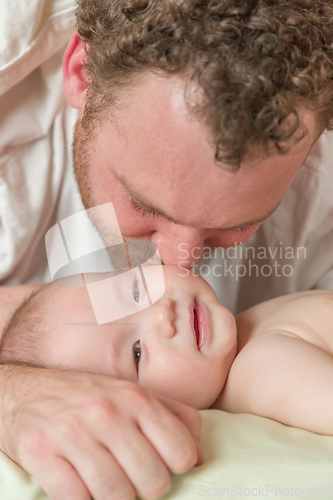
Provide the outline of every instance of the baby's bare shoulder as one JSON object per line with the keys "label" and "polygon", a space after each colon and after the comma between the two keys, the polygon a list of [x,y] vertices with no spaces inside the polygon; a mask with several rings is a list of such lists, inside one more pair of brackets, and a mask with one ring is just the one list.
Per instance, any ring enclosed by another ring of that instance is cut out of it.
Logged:
{"label": "baby's bare shoulder", "polygon": [[329,290],[313,290],[279,297],[258,305],[242,314],[238,317],[239,333],[239,343],[240,349],[255,338],[268,335],[272,332],[280,332],[280,334],[295,336],[300,338],[319,347],[332,354],[333,350],[333,291]]}

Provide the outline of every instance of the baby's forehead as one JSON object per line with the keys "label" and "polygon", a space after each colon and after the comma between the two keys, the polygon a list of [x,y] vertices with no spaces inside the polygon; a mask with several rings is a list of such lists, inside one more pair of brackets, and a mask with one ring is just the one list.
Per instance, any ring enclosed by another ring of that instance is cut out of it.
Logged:
{"label": "baby's forehead", "polygon": [[89,298],[84,288],[76,287],[69,287],[59,286],[56,282],[52,282],[44,287],[43,288],[39,297],[43,305],[44,312],[49,316],[54,316],[59,318],[80,314],[90,306]]}
{"label": "baby's forehead", "polygon": [[[103,279],[98,275],[92,274],[85,281],[87,286],[66,286],[70,281],[59,280],[51,283],[45,287],[42,293],[45,304],[45,311],[49,320],[52,319],[53,324],[59,324],[64,321],[72,323],[85,321],[96,324],[117,323],[118,319],[140,315],[140,320],[150,317],[152,311],[149,305],[153,305],[165,296],[174,296],[173,292],[177,290],[177,295],[188,293],[188,287],[183,287],[189,278],[179,277],[179,269],[172,266],[146,266],[144,270],[145,283],[141,283],[141,273],[136,269],[114,275],[103,274]],[[103,307],[103,318],[107,316],[105,321],[100,321],[97,313],[101,311]],[[135,285],[140,296],[140,300],[136,300],[134,296]],[[146,296],[149,289],[149,301]]]}

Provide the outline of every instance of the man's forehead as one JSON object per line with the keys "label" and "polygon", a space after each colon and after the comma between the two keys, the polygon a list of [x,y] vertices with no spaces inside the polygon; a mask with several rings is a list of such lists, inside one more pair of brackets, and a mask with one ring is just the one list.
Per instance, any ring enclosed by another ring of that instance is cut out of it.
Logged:
{"label": "man's forehead", "polygon": [[140,84],[141,99],[137,99],[138,87],[134,93],[128,92],[125,108],[119,108],[119,121],[107,127],[96,149],[102,149],[108,166],[122,183],[129,197],[147,209],[158,213],[169,221],[192,227],[223,230],[261,222],[275,210],[304,160],[310,148],[313,138],[313,133],[308,134],[303,142],[298,144],[295,149],[284,155],[275,154],[268,158],[261,154],[244,163],[236,173],[215,160],[215,147],[207,125],[189,112],[183,100],[183,107],[174,103],[175,85],[166,78],[149,78]]}

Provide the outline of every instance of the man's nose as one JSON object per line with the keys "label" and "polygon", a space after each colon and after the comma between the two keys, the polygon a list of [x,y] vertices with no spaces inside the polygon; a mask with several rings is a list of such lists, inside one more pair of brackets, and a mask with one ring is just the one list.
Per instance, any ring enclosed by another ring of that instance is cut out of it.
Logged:
{"label": "man's nose", "polygon": [[155,309],[155,317],[156,331],[162,336],[166,338],[172,338],[175,334],[175,313],[174,308],[175,304],[171,299],[167,298],[162,298],[153,306]]}
{"label": "man's nose", "polygon": [[174,228],[164,231],[156,231],[152,234],[151,239],[158,247],[160,257],[165,264],[172,265],[176,265],[183,268],[190,269],[196,265],[200,259],[203,252],[205,240],[207,236],[207,231],[189,228],[182,226],[175,226]]}

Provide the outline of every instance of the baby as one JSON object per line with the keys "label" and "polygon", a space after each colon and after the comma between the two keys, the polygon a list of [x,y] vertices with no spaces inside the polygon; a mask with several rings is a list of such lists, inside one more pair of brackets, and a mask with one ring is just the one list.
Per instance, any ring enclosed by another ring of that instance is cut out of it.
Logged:
{"label": "baby", "polygon": [[[333,291],[312,291],[283,296],[255,306],[234,318],[230,311],[220,304],[214,292],[205,280],[191,273],[186,277],[180,275],[177,267],[163,266],[165,293],[160,299],[145,309],[139,308],[146,291],[138,282],[129,283],[120,292],[123,300],[139,311],[124,318],[102,325],[97,325],[86,287],[66,288],[53,283],[42,288],[23,302],[4,329],[0,344],[0,363],[21,363],[33,366],[83,371],[102,374],[133,381],[164,396],[178,400],[199,409],[212,408],[238,413],[251,413],[323,434],[333,434]],[[153,266],[145,269],[152,279],[156,270]],[[110,309],[115,305],[110,297]]]}

